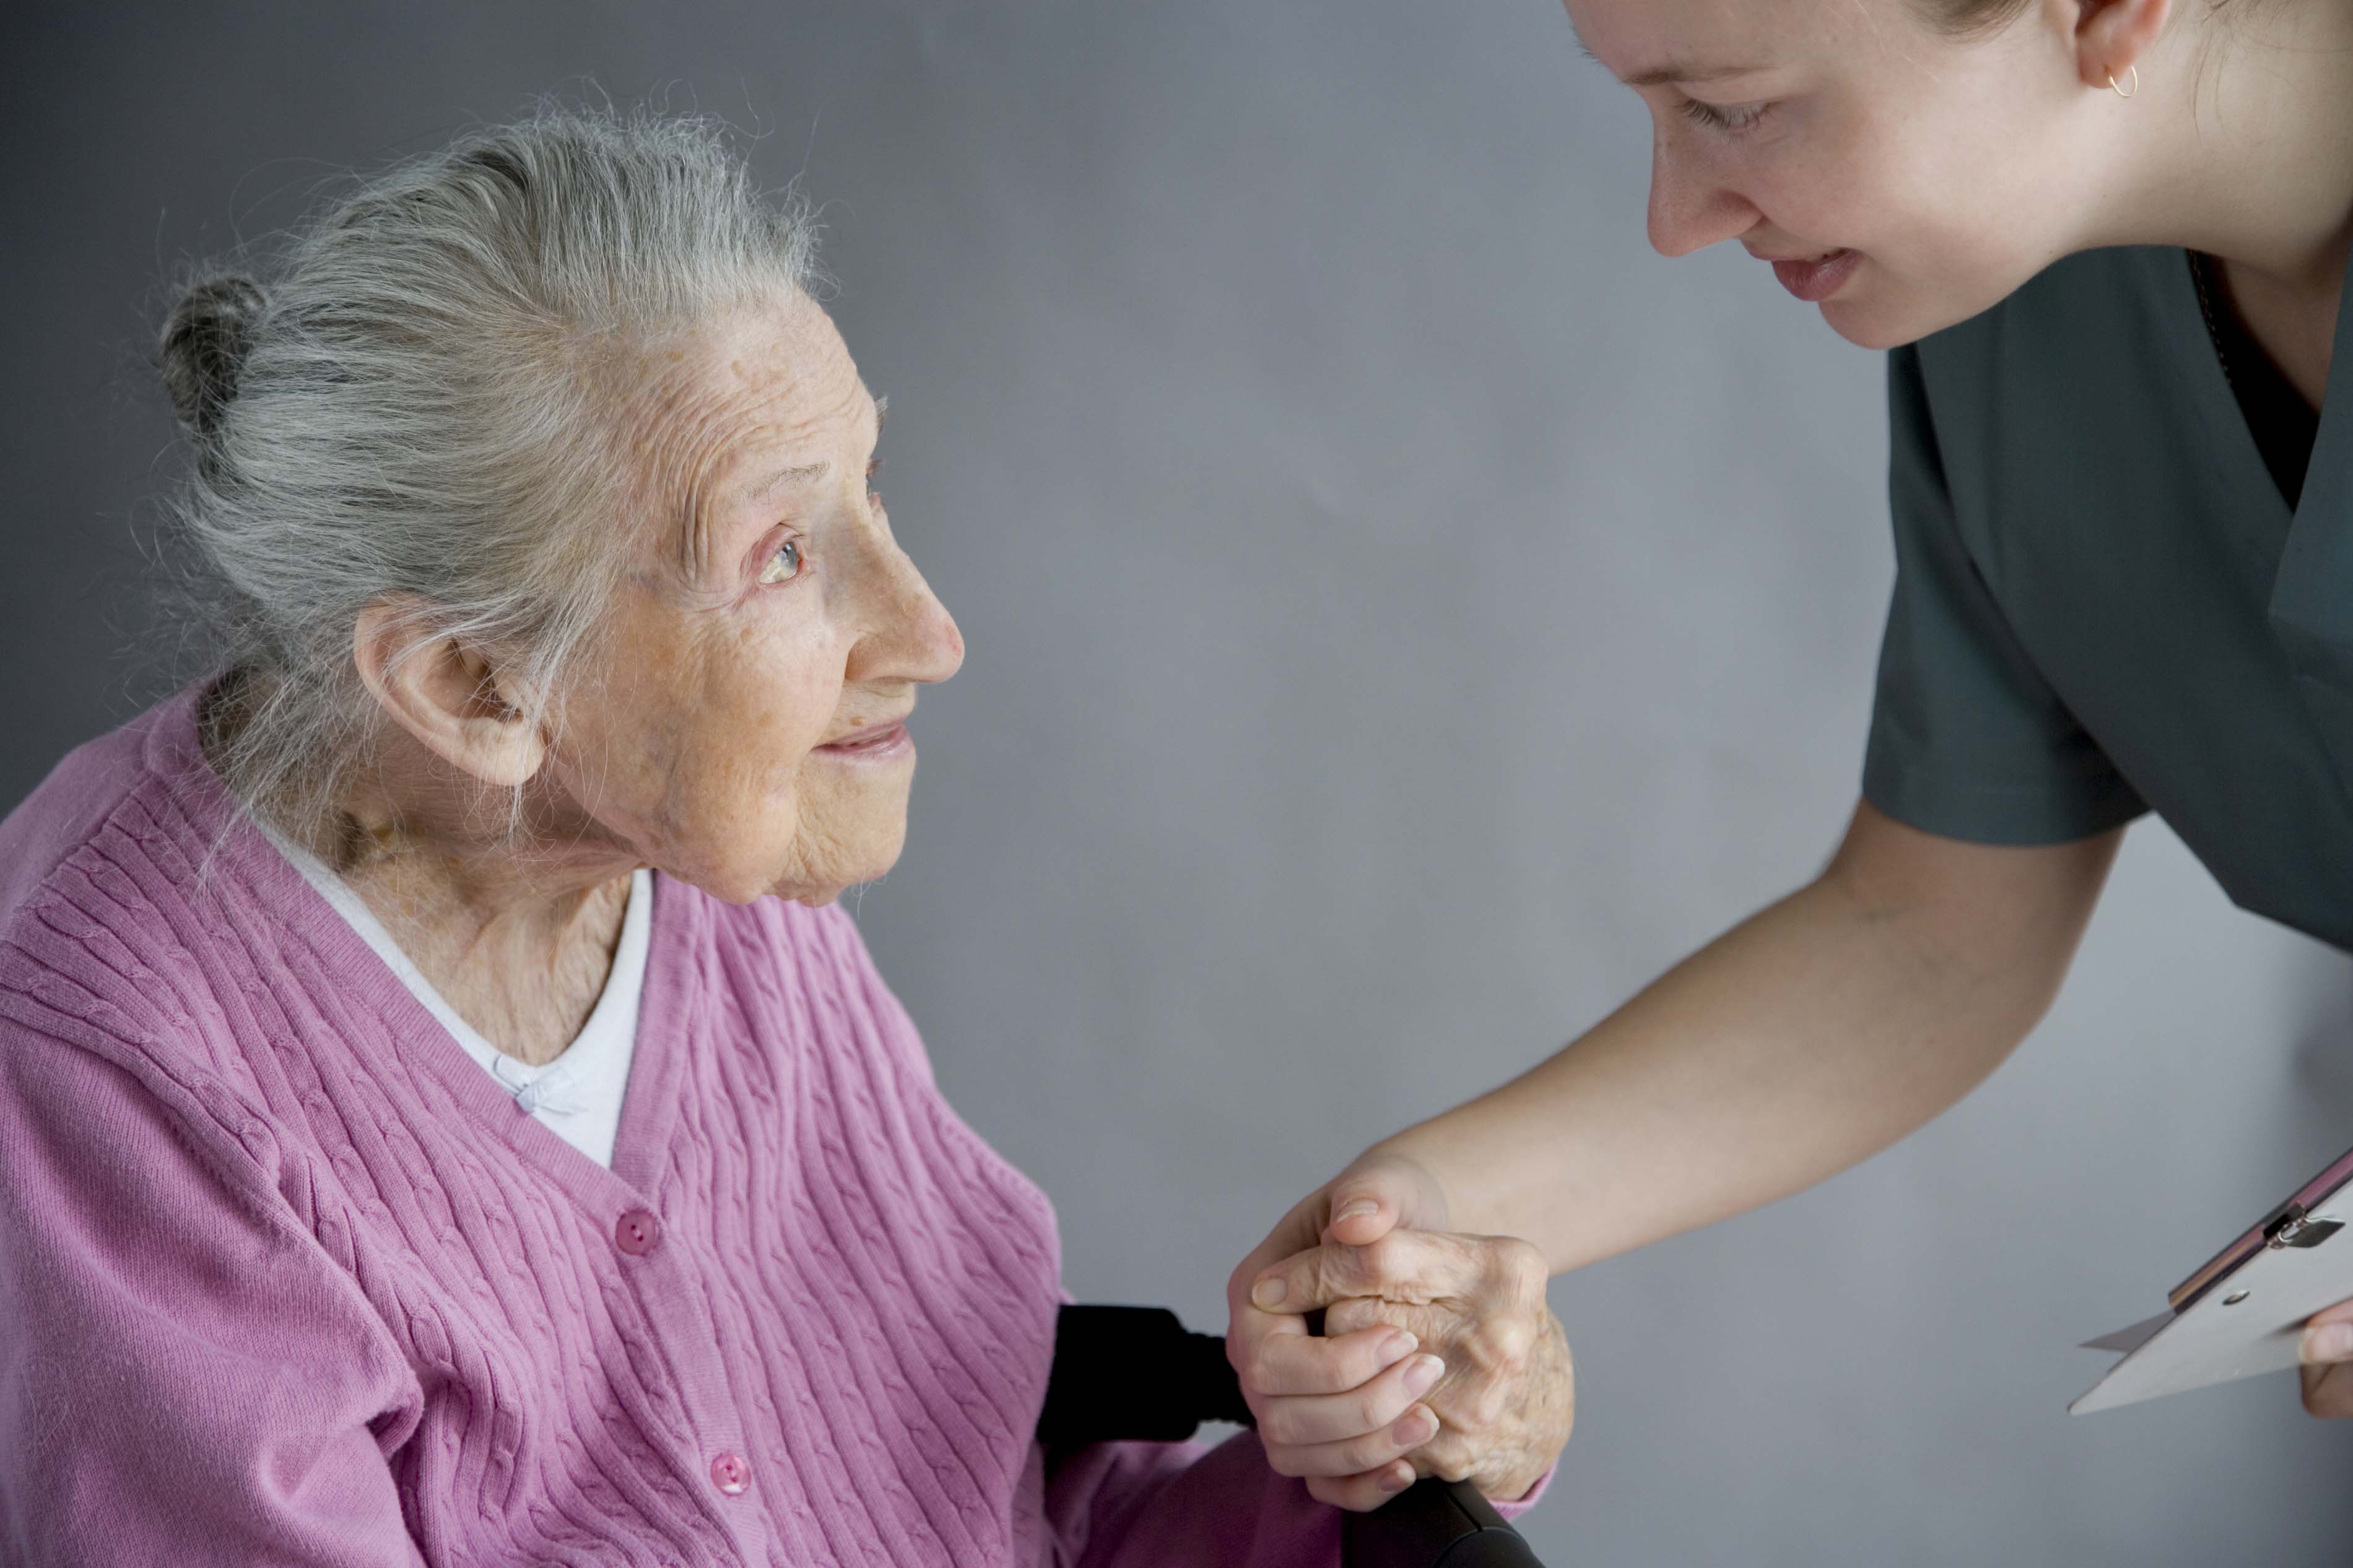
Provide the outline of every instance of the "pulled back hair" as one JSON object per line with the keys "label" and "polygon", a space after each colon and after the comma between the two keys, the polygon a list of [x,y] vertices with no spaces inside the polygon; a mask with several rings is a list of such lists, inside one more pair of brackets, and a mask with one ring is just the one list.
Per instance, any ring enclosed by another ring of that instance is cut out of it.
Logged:
{"label": "pulled back hair", "polygon": [[[1951,36],[1966,38],[1984,37],[1999,31],[2028,8],[2033,0],[1915,0],[1936,28]],[[2253,9],[2242,0],[2205,0],[2204,9],[2211,13],[2232,9]]]}
{"label": "pulled back hair", "polygon": [[488,650],[541,722],[599,623],[622,560],[630,501],[645,486],[609,388],[643,349],[729,310],[772,301],[811,286],[814,228],[797,200],[764,197],[718,128],[696,118],[549,108],[358,182],[276,243],[274,266],[201,277],[184,291],[162,329],[157,355],[191,458],[164,517],[195,572],[186,611],[234,690],[235,721],[217,730],[213,758],[238,799],[301,837],[321,826],[385,718],[354,668],[353,627],[369,605],[396,604],[409,652],[451,639]]}

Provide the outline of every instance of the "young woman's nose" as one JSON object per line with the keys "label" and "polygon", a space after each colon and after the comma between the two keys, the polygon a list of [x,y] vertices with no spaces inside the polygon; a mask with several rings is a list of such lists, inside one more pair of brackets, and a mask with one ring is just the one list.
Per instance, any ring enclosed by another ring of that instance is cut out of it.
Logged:
{"label": "young woman's nose", "polygon": [[1747,231],[1760,216],[1754,205],[1719,182],[1704,159],[1696,156],[1673,132],[1662,127],[1654,132],[1653,160],[1648,212],[1648,237],[1655,249],[1668,258],[1683,256]]}

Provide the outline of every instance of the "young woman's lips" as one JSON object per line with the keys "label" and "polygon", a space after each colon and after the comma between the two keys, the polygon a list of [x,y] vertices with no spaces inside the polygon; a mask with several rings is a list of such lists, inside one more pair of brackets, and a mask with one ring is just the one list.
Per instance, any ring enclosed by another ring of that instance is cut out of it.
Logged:
{"label": "young woman's lips", "polygon": [[894,761],[913,752],[913,742],[904,721],[901,721],[860,731],[817,748],[818,752],[853,762]]}
{"label": "young woman's lips", "polygon": [[1861,253],[1851,248],[1841,248],[1814,259],[1776,259],[1772,265],[1778,279],[1786,289],[1803,301],[1818,303],[1830,298],[1847,281],[1862,260]]}

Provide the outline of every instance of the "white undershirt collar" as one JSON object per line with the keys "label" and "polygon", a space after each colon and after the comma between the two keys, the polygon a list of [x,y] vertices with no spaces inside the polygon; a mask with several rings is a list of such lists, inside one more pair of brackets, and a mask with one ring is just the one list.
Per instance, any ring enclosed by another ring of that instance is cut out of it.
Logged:
{"label": "white undershirt collar", "polygon": [[609,975],[590,1016],[562,1055],[537,1068],[501,1052],[463,1019],[422,973],[353,889],[311,853],[265,826],[265,836],[367,944],[459,1046],[514,1097],[517,1105],[600,1165],[609,1168],[634,1050],[649,952],[652,891],[650,872],[635,870]]}

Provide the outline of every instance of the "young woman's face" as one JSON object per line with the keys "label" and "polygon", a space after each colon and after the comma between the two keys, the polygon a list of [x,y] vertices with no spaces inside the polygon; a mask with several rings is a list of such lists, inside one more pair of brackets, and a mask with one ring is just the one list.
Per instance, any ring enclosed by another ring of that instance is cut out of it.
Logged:
{"label": "young woman's face", "polygon": [[2071,226],[2096,193],[2096,160],[2076,156],[2102,140],[2089,117],[2126,108],[2107,93],[2084,90],[2071,45],[2073,4],[2036,0],[1992,35],[1962,41],[1935,29],[1914,0],[1567,0],[1567,10],[1587,49],[1644,100],[1655,127],[1648,229],[1653,247],[1671,257],[1735,238],[1847,339],[1873,349],[1912,341],[1988,309],[2071,247]]}

